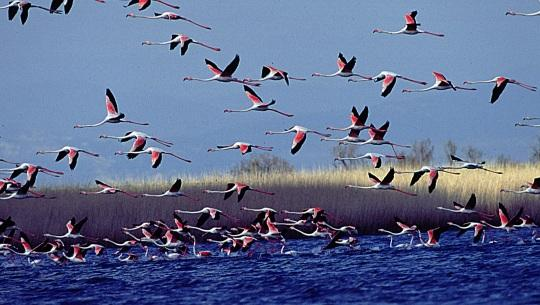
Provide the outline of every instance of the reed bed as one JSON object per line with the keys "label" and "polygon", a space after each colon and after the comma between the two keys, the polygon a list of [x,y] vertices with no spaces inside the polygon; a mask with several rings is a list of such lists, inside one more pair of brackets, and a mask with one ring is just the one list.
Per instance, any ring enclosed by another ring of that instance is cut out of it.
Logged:
{"label": "reed bed", "polygon": [[[197,210],[206,206],[218,208],[239,219],[235,222],[225,218],[220,221],[219,225],[233,226],[244,225],[252,221],[256,213],[240,211],[241,206],[257,208],[266,206],[276,209],[300,210],[316,206],[324,208],[331,216],[330,221],[336,225],[354,225],[363,233],[374,233],[379,228],[394,228],[393,218],[397,216],[424,229],[437,226],[450,221],[461,221],[478,220],[477,216],[457,214],[438,210],[437,206],[452,207],[452,201],[465,203],[473,191],[478,196],[477,210],[496,214],[498,202],[505,203],[510,213],[515,213],[520,207],[524,207],[525,213],[540,220],[540,195],[500,193],[501,188],[516,189],[539,174],[539,167],[534,164],[519,164],[495,168],[505,173],[498,175],[479,170],[460,170],[461,176],[441,173],[436,190],[431,195],[427,191],[426,176],[413,187],[409,187],[411,174],[396,175],[394,185],[402,189],[418,193],[416,197],[388,191],[345,189],[346,184],[370,185],[367,175],[368,170],[382,179],[388,169],[357,168],[352,170],[324,169],[298,171],[287,173],[252,174],[235,177],[228,174],[184,178],[182,190],[186,193],[201,199],[198,203],[185,198],[130,198],[121,194],[84,196],[79,194],[80,190],[96,189],[94,184],[40,188],[49,196],[57,196],[54,200],[15,200],[4,202],[0,206],[0,217],[12,216],[19,226],[32,235],[40,235],[46,232],[64,234],[66,221],[74,216],[79,219],[87,216],[89,220],[83,230],[84,235],[101,238],[106,236],[120,239],[125,238],[120,229],[145,220],[162,219],[171,224],[174,209]],[[275,196],[268,196],[248,191],[242,202],[236,203],[236,195],[224,202],[222,195],[202,193],[203,189],[225,189],[227,182],[242,181],[254,187],[274,192]],[[150,180],[127,180],[114,182],[115,186],[137,193],[160,193],[168,189],[174,180],[161,178]],[[190,224],[195,222],[197,215],[185,215]]]}

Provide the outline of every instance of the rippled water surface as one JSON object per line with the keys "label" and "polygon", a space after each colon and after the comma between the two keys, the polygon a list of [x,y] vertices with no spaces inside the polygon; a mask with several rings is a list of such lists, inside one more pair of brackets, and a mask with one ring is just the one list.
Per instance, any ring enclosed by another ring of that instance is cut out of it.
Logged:
{"label": "rippled water surface", "polygon": [[[368,236],[362,238],[359,250],[342,249],[329,252],[320,252],[324,240],[289,240],[287,250],[297,250],[296,256],[275,254],[271,255],[259,251],[252,256],[196,258],[192,257],[171,261],[141,261],[129,263],[118,262],[108,253],[107,258],[88,257],[89,263],[58,266],[47,260],[31,267],[25,259],[0,257],[2,287],[0,291],[0,303],[5,304],[68,304],[72,303],[83,304],[140,304],[163,303],[192,304],[205,302],[210,304],[251,303],[280,304],[316,303],[327,304],[392,303],[499,304],[540,304],[540,243],[533,243],[524,230],[521,235],[526,242],[519,242],[517,236],[501,233],[496,235],[497,243],[471,247],[467,234],[458,240],[451,231],[443,235],[441,247],[403,249],[389,248],[386,237]],[[201,245],[200,249],[207,248],[213,250],[213,245]],[[405,237],[398,242],[408,242]]]}

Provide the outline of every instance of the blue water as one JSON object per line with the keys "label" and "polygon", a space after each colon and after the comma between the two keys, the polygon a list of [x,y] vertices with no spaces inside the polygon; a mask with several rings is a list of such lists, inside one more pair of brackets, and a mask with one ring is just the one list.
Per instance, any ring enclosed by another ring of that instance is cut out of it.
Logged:
{"label": "blue water", "polygon": [[[142,261],[127,263],[116,261],[110,253],[105,257],[88,257],[89,263],[58,266],[47,260],[31,267],[25,259],[0,257],[1,275],[0,304],[150,304],[163,303],[186,304],[206,303],[211,304],[247,303],[270,304],[370,304],[374,303],[397,304],[473,304],[540,304],[540,243],[532,243],[524,229],[520,234],[525,242],[520,242],[515,234],[498,233],[494,236],[498,243],[475,246],[470,245],[469,233],[458,239],[452,232],[445,233],[438,248],[419,248],[406,249],[388,248],[388,238],[380,236],[362,236],[359,250],[340,249],[329,252],[320,252],[320,248],[326,241],[318,239],[289,241],[286,250],[296,250],[297,256],[257,253],[251,256],[197,258],[191,257],[170,261]],[[215,250],[213,245],[201,245],[198,250],[208,249]],[[397,241],[405,244],[409,239],[403,238]]]}

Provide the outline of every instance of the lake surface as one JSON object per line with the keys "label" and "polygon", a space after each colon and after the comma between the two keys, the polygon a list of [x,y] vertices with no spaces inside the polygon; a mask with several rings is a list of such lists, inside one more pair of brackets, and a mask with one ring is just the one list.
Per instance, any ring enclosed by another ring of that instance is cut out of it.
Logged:
{"label": "lake surface", "polygon": [[[2,287],[0,293],[0,304],[153,304],[160,303],[193,304],[205,303],[212,304],[302,304],[371,304],[375,303],[396,304],[464,304],[540,304],[540,243],[531,242],[530,230],[522,230],[517,234],[498,233],[492,236],[498,243],[471,246],[471,231],[458,239],[452,231],[443,234],[440,248],[415,247],[411,249],[388,248],[388,238],[381,236],[362,236],[359,250],[341,249],[322,253],[319,248],[327,242],[319,239],[289,241],[286,250],[296,250],[298,255],[265,254],[261,249],[251,256],[196,258],[192,256],[172,261],[163,260],[157,261],[119,262],[108,252],[107,257],[93,257],[90,253],[87,264],[68,264],[60,267],[45,259],[36,266],[30,266],[26,259],[0,257]],[[215,246],[203,244],[198,250],[208,249],[215,250]],[[407,243],[409,238],[403,237],[398,243]],[[525,242],[518,241],[518,234]]]}

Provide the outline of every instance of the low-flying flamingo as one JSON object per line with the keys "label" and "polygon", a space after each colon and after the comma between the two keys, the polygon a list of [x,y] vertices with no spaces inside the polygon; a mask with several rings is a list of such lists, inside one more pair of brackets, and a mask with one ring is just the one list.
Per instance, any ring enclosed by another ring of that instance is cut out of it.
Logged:
{"label": "low-flying flamingo", "polygon": [[145,149],[140,151],[131,152],[125,152],[119,151],[115,152],[115,155],[131,155],[146,154],[150,154],[151,156],[151,164],[152,168],[157,168],[161,164],[163,157],[163,155],[167,155],[171,156],[188,163],[191,163],[192,161],[188,159],[181,157],[174,153],[161,150],[161,149],[154,147],[149,147]]}
{"label": "low-flying flamingo", "polygon": [[346,185],[345,188],[367,189],[384,190],[397,191],[397,192],[412,196],[416,196],[418,194],[411,193],[398,189],[391,184],[394,178],[395,173],[394,168],[390,168],[389,172],[387,173],[385,177],[381,180],[371,173],[368,172],[368,176],[373,184],[372,186],[368,186]]}
{"label": "low-flying flamingo", "polygon": [[150,16],[136,15],[132,13],[127,14],[126,17],[149,19],[155,19],[176,20],[181,20],[186,21],[204,29],[211,30],[211,27],[196,22],[183,16],[177,14],[172,12],[166,12],[160,13],[156,12],[155,11],[154,16]]}
{"label": "low-flying flamingo", "polygon": [[534,222],[533,218],[529,215],[524,215],[526,216],[520,217],[520,219],[521,223],[514,225],[516,228],[528,228],[532,230],[534,228],[538,227],[538,225]]}
{"label": "low-flying flamingo", "polygon": [[288,72],[286,72],[275,67],[268,65],[269,66],[264,66],[262,67],[261,78],[259,79],[245,79],[246,81],[253,82],[260,82],[268,80],[284,80],[288,87],[289,85],[289,80],[295,80],[304,81],[307,79],[303,78],[293,77],[288,75]]}
{"label": "low-flying flamingo", "polygon": [[347,246],[354,249],[354,245],[357,244],[358,240],[357,238],[350,236],[347,237],[345,233],[341,231],[337,231],[334,235],[331,240],[323,249],[325,250],[329,250],[335,248],[339,246]]}
{"label": "low-flying flamingo", "polygon": [[[49,10],[50,13],[53,13],[57,12],[61,5],[63,5],[64,11],[64,12],[67,16],[71,10],[74,2],[74,0],[52,0]],[[104,3],[105,3],[105,0],[95,0],[95,2]]]}
{"label": "low-flying flamingo", "polygon": [[[525,127],[540,127],[540,124],[534,124],[520,123],[516,123],[515,125],[516,127],[520,126]],[[526,121],[540,120],[540,118],[536,117],[525,117],[521,120]]]}
{"label": "low-flying flamingo", "polygon": [[427,173],[429,174],[428,187],[428,192],[431,193],[434,191],[439,176],[439,172],[442,172],[456,175],[460,175],[460,173],[451,172],[444,169],[440,167],[428,166],[422,166],[419,170],[410,172],[411,171],[400,171],[395,173],[398,174],[413,173],[412,180],[411,178],[410,187],[417,183],[423,175]]}
{"label": "low-flying flamingo", "polygon": [[498,209],[498,214],[500,221],[501,224],[497,226],[489,223],[483,220],[480,222],[490,227],[497,229],[501,229],[505,230],[509,232],[514,229],[514,225],[519,225],[521,222],[520,218],[523,212],[523,207],[520,208],[518,212],[514,217],[510,218],[507,210],[503,204],[499,202]]}
{"label": "low-flying flamingo", "polygon": [[476,196],[474,193],[472,193],[467,203],[464,205],[454,201],[453,204],[454,209],[451,209],[443,207],[437,207],[437,209],[441,210],[455,213],[470,214],[478,214],[481,216],[491,218],[493,215],[480,212],[475,210],[476,205],[477,201]]}
{"label": "low-flying flamingo", "polygon": [[527,184],[521,186],[521,190],[517,190],[501,189],[501,192],[506,192],[518,194],[527,194],[540,195],[540,177],[536,177],[533,182],[527,182]]}
{"label": "low-flying flamingo", "polygon": [[224,200],[227,200],[235,191],[238,195],[237,202],[240,202],[243,198],[247,191],[252,191],[263,194],[268,195],[273,195],[276,193],[264,191],[259,189],[253,188],[246,184],[238,182],[234,182],[236,183],[228,183],[227,185],[227,189],[223,191],[217,190],[204,190],[205,193],[209,193],[224,194]]}
{"label": "low-flying flamingo", "polygon": [[327,222],[327,215],[325,210],[319,207],[311,207],[313,208],[308,208],[301,211],[296,211],[282,210],[281,213],[297,215],[301,215],[300,219],[306,221],[311,220],[314,224],[323,223]]}
{"label": "low-flying flamingo", "polygon": [[372,33],[381,33],[394,35],[399,34],[413,35],[420,34],[426,34],[435,36],[440,37],[444,37],[444,34],[436,33],[431,32],[419,29],[420,24],[416,22],[417,11],[413,11],[408,13],[404,16],[406,23],[405,27],[397,31],[387,31],[379,29],[374,29]]}
{"label": "low-flying flamingo", "polygon": [[54,197],[46,198],[44,194],[42,194],[32,191],[29,190],[31,186],[32,182],[33,181],[27,181],[26,183],[15,192],[5,197],[1,197],[0,200],[21,199],[54,199]]}
{"label": "low-flying flamingo", "polygon": [[300,230],[293,226],[291,226],[290,229],[295,231],[298,232],[304,236],[309,237],[320,237],[327,238],[332,236],[332,234],[326,230],[322,229],[318,227],[312,232],[311,233]]}
{"label": "low-flying flamingo", "polygon": [[22,185],[22,184],[12,179],[6,178],[2,179],[0,179],[0,194],[7,193],[12,193],[17,191]]}
{"label": "low-flying flamingo", "polygon": [[273,222],[275,222],[275,217],[277,213],[277,211],[271,208],[266,207],[260,208],[254,208],[242,207],[241,210],[245,211],[258,212],[258,213],[255,219],[252,223],[252,225],[256,225],[258,224],[263,227],[266,223],[266,219],[270,219]]}
{"label": "low-flying flamingo", "polygon": [[84,225],[87,221],[88,217],[83,218],[83,219],[78,222],[77,222],[75,217],[73,217],[66,223],[66,227],[67,231],[64,235],[60,235],[44,234],[45,237],[50,237],[58,239],[69,238],[75,239],[78,238],[83,238],[85,237],[81,234],[81,230]]}
{"label": "low-flying flamingo", "polygon": [[433,90],[446,90],[451,89],[455,91],[458,90],[468,90],[472,91],[477,89],[475,88],[471,88],[456,86],[453,85],[451,81],[446,79],[446,77],[442,74],[438,72],[433,72],[433,74],[435,78],[435,82],[431,87],[420,89],[404,89],[401,91],[406,93],[413,92],[423,92]]}
{"label": "low-flying flamingo", "polygon": [[411,145],[407,145],[399,144],[383,139],[388,130],[389,125],[389,121],[385,121],[387,122],[379,128],[372,125],[371,124],[368,133],[371,139],[361,142],[351,142],[346,144],[359,145],[390,145],[396,157],[398,156],[395,147],[411,148]]}
{"label": "low-flying flamingo", "polygon": [[106,123],[129,123],[137,125],[150,125],[147,123],[142,123],[129,120],[125,119],[125,114],[119,112],[117,103],[113,94],[110,89],[106,89],[106,99],[105,103],[106,105],[107,115],[104,120],[98,123],[94,124],[81,125],[79,124],[75,125],[74,128],[80,128],[95,127],[100,126]]}
{"label": "low-flying flamingo", "polygon": [[421,244],[419,245],[422,245],[426,247],[435,247],[440,246],[439,241],[443,231],[444,233],[447,229],[446,225],[445,227],[438,227],[427,231],[428,239],[425,243],[423,239],[422,235],[420,230],[418,230],[419,239]]}
{"label": "low-flying flamingo", "polygon": [[451,159],[451,160],[462,164],[460,166],[452,167],[448,167],[446,166],[441,168],[448,169],[469,169],[471,170],[478,169],[497,174],[504,174],[501,172],[495,171],[487,169],[483,166],[487,163],[484,161],[477,163],[469,161],[466,161],[454,155],[450,155]]}
{"label": "low-flying flamingo", "polygon": [[81,152],[82,153],[95,157],[99,157],[99,154],[93,153],[86,150],[70,146],[66,146],[58,150],[48,151],[39,151],[35,154],[46,154],[50,153],[57,154],[56,161],[57,162],[64,159],[67,155],[68,159],[69,169],[74,170],[77,164],[78,158]]}
{"label": "low-flying flamingo", "polygon": [[186,197],[194,201],[199,201],[199,199],[190,196],[180,191],[182,185],[182,181],[181,179],[177,179],[172,186],[168,190],[161,194],[142,194],[143,197]]}
{"label": "low-flying flamingo", "polygon": [[366,139],[361,139],[359,138],[360,130],[355,129],[351,129],[347,135],[347,136],[340,138],[334,138],[324,137],[319,140],[324,141],[335,141],[340,142],[337,144],[353,143],[360,142],[364,142],[365,140]]}
{"label": "low-flying flamingo", "polygon": [[[393,72],[387,71],[382,71],[377,75],[370,78],[375,82],[382,81],[382,87],[381,96],[385,97],[389,95],[394,87],[396,83],[398,78],[411,82],[423,85],[427,85],[427,82],[415,80],[398,74]],[[362,82],[370,79],[349,79],[348,82]]]}
{"label": "low-flying flamingo", "polygon": [[332,74],[313,73],[311,77],[334,77],[338,76],[343,77],[349,77],[356,76],[365,79],[371,79],[371,77],[365,76],[358,74],[352,72],[354,68],[356,63],[356,58],[354,55],[348,62],[342,53],[339,53],[337,61],[338,71]]}
{"label": "low-flying flamingo", "polygon": [[505,15],[516,16],[540,16],[540,11],[529,13],[516,12],[511,10],[508,10]]}
{"label": "low-flying flamingo", "polygon": [[181,56],[185,55],[188,50],[189,45],[192,44],[199,45],[217,52],[221,51],[221,48],[213,47],[205,43],[197,41],[183,34],[172,34],[171,40],[163,42],[159,42],[143,41],[141,45],[170,45],[170,51],[174,50],[178,46],[180,46],[180,54]]}
{"label": "low-flying flamingo", "polygon": [[[8,19],[12,21],[20,9],[21,11],[20,18],[23,25],[25,24],[28,18],[29,14],[29,10],[32,8],[38,8],[42,10],[49,11],[49,9],[38,5],[35,5],[27,1],[15,0],[10,2],[8,5],[0,7],[0,9],[8,9]],[[52,11],[51,13],[61,14],[61,12],[57,11]]]}
{"label": "low-flying flamingo", "polygon": [[86,256],[87,250],[80,249],[80,245],[76,244],[71,246],[69,251],[67,253],[63,253],[64,258],[72,262],[77,263],[85,263],[86,261],[85,254]]}
{"label": "low-flying flamingo", "polygon": [[137,198],[139,196],[138,195],[127,192],[117,188],[113,187],[98,180],[95,180],[96,185],[101,188],[101,189],[102,190],[93,192],[82,191],[79,193],[83,195],[98,194],[112,194],[121,193],[133,198]]}
{"label": "low-flying flamingo", "polygon": [[173,143],[162,140],[156,137],[150,136],[142,132],[136,131],[130,131],[126,132],[124,136],[116,136],[100,135],[99,139],[100,138],[116,139],[121,142],[126,142],[131,140],[135,140],[133,143],[127,156],[128,159],[132,159],[140,155],[133,152],[139,152],[143,150],[146,144],[147,139],[150,139],[158,143],[167,147],[172,147]]}
{"label": "low-flying flamingo", "polygon": [[394,217],[394,220],[397,225],[401,228],[401,232],[394,232],[383,229],[378,229],[379,232],[385,233],[389,235],[390,237],[390,247],[392,247],[393,237],[394,236],[399,236],[407,234],[411,235],[411,239],[409,245],[410,246],[411,246],[414,240],[415,235],[413,234],[417,231],[417,226],[415,225],[409,225],[397,217]]}
{"label": "low-flying flamingo", "polygon": [[291,117],[295,116],[269,107],[276,103],[276,101],[272,99],[269,103],[264,103],[262,99],[256,94],[254,90],[244,84],[244,89],[245,93],[252,103],[251,107],[245,109],[237,110],[225,109],[224,112],[226,113],[239,112],[262,111],[271,111],[287,117]]}
{"label": "low-flying flamingo", "polygon": [[531,91],[536,91],[537,87],[520,82],[514,79],[510,79],[502,76],[498,76],[490,80],[480,81],[466,81],[462,84],[467,84],[490,83],[495,83],[495,87],[493,88],[490,102],[493,103],[492,104],[496,102],[508,84],[514,84]]}
{"label": "low-flying flamingo", "polygon": [[306,140],[308,133],[313,133],[319,135],[323,137],[330,137],[330,134],[326,134],[313,130],[311,130],[301,126],[295,125],[281,132],[271,131],[266,131],[265,135],[281,134],[285,134],[294,132],[295,136],[292,143],[291,149],[291,153],[294,155],[299,151]]}
{"label": "low-flying flamingo", "polygon": [[220,220],[221,216],[223,216],[230,219],[235,220],[235,218],[230,216],[226,214],[222,211],[218,209],[209,207],[206,207],[202,209],[198,211],[197,211],[175,210],[175,213],[196,214],[201,214],[197,221],[195,226],[197,227],[201,227],[205,224],[208,219],[217,220],[215,221]]}
{"label": "low-flying flamingo", "polygon": [[368,129],[369,127],[366,123],[369,114],[369,110],[367,106],[364,107],[361,113],[358,113],[358,112],[355,106],[353,106],[350,115],[351,125],[342,128],[330,127],[325,128],[328,130],[337,130],[342,131],[353,130],[351,129],[362,131],[360,130]]}
{"label": "low-flying flamingo", "polygon": [[243,80],[233,77],[234,72],[236,71],[240,62],[240,58],[238,53],[233,60],[228,64],[224,70],[221,70],[216,64],[209,60],[205,58],[205,62],[208,68],[214,75],[213,77],[207,79],[203,79],[191,77],[185,77],[183,81],[197,81],[208,82],[212,81],[227,82],[234,82],[241,83],[246,85],[255,86],[259,86],[259,83],[254,83]]}
{"label": "low-flying flamingo", "polygon": [[376,153],[367,153],[363,155],[356,157],[341,157],[335,158],[335,161],[339,161],[354,160],[366,159],[371,160],[372,166],[375,168],[380,168],[382,164],[382,160],[383,158],[387,158],[401,160],[405,159],[405,157],[401,155],[396,156],[392,155],[387,155]]}
{"label": "low-flying flamingo", "polygon": [[485,230],[485,226],[481,223],[475,222],[471,222],[465,223],[461,226],[456,224],[452,222],[448,222],[448,225],[453,226],[459,229],[458,234],[457,236],[461,236],[463,234],[468,230],[474,227],[473,243],[476,244],[480,242],[484,243],[486,235]]}
{"label": "low-flying flamingo", "polygon": [[228,150],[236,150],[236,149],[240,150],[241,154],[244,155],[248,153],[252,152],[252,149],[257,149],[265,151],[272,151],[273,147],[262,146],[258,145],[254,145],[249,143],[241,142],[236,142],[230,145],[219,145],[215,148],[211,148],[206,151],[210,152],[214,152]]}
{"label": "low-flying flamingo", "polygon": [[[147,8],[152,4],[152,0],[130,0],[130,1],[127,5],[123,6],[126,7],[126,8],[137,3],[139,11],[143,10]],[[180,7],[179,6],[168,3],[162,0],[154,0],[154,1],[162,4],[171,8],[176,9],[180,9]]]}
{"label": "low-flying flamingo", "polygon": [[13,253],[22,256],[29,256],[33,254],[34,254],[35,249],[39,247],[39,244],[37,247],[33,248],[31,247],[29,238],[27,236],[24,232],[20,232],[19,235],[20,235],[19,239],[22,246],[23,247],[22,252],[20,252],[15,248],[14,250],[13,247],[14,246],[6,248]]}
{"label": "low-flying flamingo", "polygon": [[56,171],[40,166],[28,163],[21,163],[11,162],[0,158],[0,161],[6,163],[15,165],[17,167],[5,169],[0,169],[0,172],[11,172],[9,179],[14,179],[24,172],[27,176],[27,181],[31,181],[30,187],[34,185],[37,175],[39,172],[55,177],[59,177],[65,173]]}
{"label": "low-flying flamingo", "polygon": [[104,254],[105,250],[105,248],[104,246],[100,244],[92,243],[93,244],[82,245],[78,246],[83,250],[88,250],[93,249],[96,256],[100,256]]}

